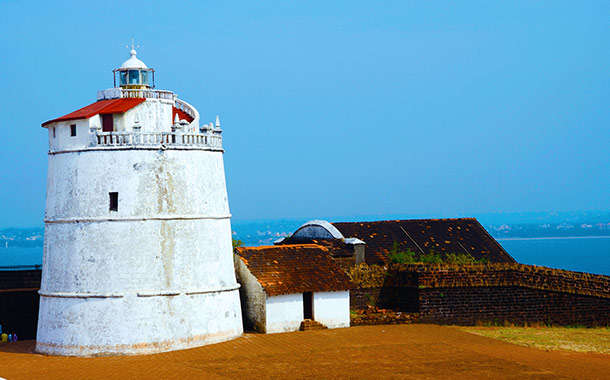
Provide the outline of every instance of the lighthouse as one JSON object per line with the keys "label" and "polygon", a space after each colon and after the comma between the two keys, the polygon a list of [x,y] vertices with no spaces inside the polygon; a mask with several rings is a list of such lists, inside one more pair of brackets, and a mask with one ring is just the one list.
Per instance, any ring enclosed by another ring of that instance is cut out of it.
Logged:
{"label": "lighthouse", "polygon": [[155,89],[155,71],[141,61],[133,45],[128,59],[114,71],[114,87],[97,93],[97,102],[41,125],[48,130],[49,145],[44,250],[36,349],[39,353],[75,356],[144,354],[187,348],[233,339],[243,334],[238,288],[233,265],[230,219],[224,171],[221,130],[218,118],[212,123],[200,123],[198,110],[169,91]]}

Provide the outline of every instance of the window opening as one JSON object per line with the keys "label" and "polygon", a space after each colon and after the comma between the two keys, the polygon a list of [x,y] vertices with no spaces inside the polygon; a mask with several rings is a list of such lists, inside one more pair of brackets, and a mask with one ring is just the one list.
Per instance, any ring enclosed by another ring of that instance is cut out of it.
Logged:
{"label": "window opening", "polygon": [[76,126],[77,125],[74,124],[70,125],[71,133],[72,138],[73,137],[76,136]]}
{"label": "window opening", "polygon": [[56,136],[56,128],[54,127],[52,128],[53,134],[53,138],[57,137]]}
{"label": "window opening", "polygon": [[109,195],[109,211],[118,211],[118,192],[110,192]]}

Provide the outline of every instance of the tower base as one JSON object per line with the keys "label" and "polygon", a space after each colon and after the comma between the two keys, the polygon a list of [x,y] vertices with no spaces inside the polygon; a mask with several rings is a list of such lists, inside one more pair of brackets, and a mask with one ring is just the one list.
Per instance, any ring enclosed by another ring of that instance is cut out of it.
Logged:
{"label": "tower base", "polygon": [[[125,295],[120,297],[111,295],[83,298],[67,294],[50,296],[41,294],[41,309],[36,347],[36,351],[43,354],[66,356],[96,356],[149,354],[195,347],[229,340],[239,337],[243,332],[238,289],[229,289],[188,294],[188,290],[179,294],[155,295]],[[88,326],[85,331],[81,326]]]}

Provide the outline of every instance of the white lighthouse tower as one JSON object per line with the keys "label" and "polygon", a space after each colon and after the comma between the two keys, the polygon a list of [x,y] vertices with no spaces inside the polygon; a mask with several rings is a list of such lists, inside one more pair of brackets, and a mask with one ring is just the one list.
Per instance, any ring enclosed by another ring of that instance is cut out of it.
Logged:
{"label": "white lighthouse tower", "polygon": [[97,102],[59,118],[43,123],[49,134],[49,152],[43,265],[36,351],[48,354],[78,356],[151,353],[192,347],[232,339],[242,334],[242,326],[238,287],[233,268],[230,219],[224,172],[220,122],[199,125],[199,112],[171,91],[154,90],[154,71],[137,58],[132,45],[131,57],[115,70],[115,88],[98,92]]}

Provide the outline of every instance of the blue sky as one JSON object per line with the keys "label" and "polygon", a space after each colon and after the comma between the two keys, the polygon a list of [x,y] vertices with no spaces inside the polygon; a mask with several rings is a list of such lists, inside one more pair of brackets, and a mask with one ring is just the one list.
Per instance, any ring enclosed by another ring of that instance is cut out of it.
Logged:
{"label": "blue sky", "polygon": [[335,217],[357,215],[410,214],[448,216],[495,212],[534,211],[610,210],[610,27],[610,1],[414,1],[166,2],[147,1],[115,2],[45,2],[0,0],[0,133],[0,226],[33,226],[42,224],[46,183],[47,135],[39,124],[94,102],[97,90],[112,87],[112,70],[129,57],[125,46],[133,35],[139,45],[138,57],[156,70],[157,87],[171,90],[198,108],[204,121],[212,121],[219,113],[223,129],[227,181],[232,214],[236,219]]}

